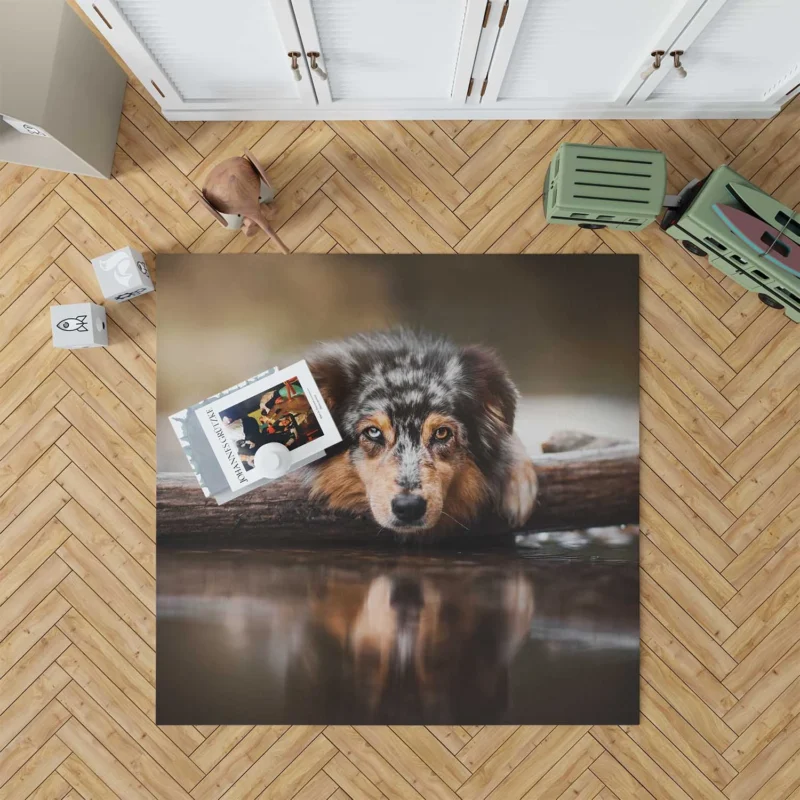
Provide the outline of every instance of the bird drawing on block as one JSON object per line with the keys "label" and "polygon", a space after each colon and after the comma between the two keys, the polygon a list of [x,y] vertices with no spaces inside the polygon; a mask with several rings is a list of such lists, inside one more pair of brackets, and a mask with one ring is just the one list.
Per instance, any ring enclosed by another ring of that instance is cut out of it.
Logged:
{"label": "bird drawing on block", "polygon": [[249,151],[245,150],[245,155],[226,159],[212,169],[207,178],[201,194],[202,201],[211,214],[225,227],[230,227],[230,223],[223,215],[240,216],[243,220],[243,229],[246,236],[253,236],[259,227],[272,239],[284,254],[289,254],[289,249],[277,234],[269,222],[275,211],[267,204],[262,202],[261,195],[262,182],[269,188],[269,181],[262,167]]}

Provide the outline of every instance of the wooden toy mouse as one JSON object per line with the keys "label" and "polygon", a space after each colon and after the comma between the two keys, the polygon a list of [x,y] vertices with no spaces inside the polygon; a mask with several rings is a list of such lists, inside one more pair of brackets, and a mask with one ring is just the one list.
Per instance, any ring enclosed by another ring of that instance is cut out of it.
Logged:
{"label": "wooden toy mouse", "polygon": [[207,209],[223,226],[234,229],[244,226],[245,236],[253,236],[259,227],[273,239],[283,253],[288,255],[289,249],[276,233],[269,221],[274,212],[266,203],[272,200],[274,195],[265,172],[253,155],[246,148],[243,156],[228,158],[213,168],[207,178],[200,197]]}

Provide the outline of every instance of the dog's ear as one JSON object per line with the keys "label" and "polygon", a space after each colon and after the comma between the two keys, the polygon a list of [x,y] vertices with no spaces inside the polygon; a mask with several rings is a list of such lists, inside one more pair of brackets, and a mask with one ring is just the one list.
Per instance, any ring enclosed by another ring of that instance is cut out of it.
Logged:
{"label": "dog's ear", "polygon": [[332,409],[339,405],[345,398],[348,388],[347,375],[340,359],[332,354],[322,353],[310,356],[307,363],[310,371],[328,407]]}
{"label": "dog's ear", "polygon": [[462,357],[476,388],[477,398],[486,413],[488,420],[493,427],[510,432],[513,428],[518,394],[517,390],[499,356],[493,349],[475,345],[463,348]]}

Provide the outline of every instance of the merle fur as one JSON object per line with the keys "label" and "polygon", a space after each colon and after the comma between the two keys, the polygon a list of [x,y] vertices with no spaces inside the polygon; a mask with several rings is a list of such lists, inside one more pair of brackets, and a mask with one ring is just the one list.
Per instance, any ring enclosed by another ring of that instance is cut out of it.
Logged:
{"label": "merle fur", "polygon": [[363,333],[344,340],[321,345],[308,356],[309,367],[328,403],[344,441],[335,450],[357,449],[358,444],[357,423],[370,413],[383,412],[390,418],[397,434],[396,450],[401,460],[408,455],[408,468],[401,470],[400,486],[409,489],[417,488],[418,477],[413,470],[413,449],[419,446],[419,431],[425,419],[435,411],[460,420],[467,432],[467,449],[484,476],[493,495],[497,497],[511,461],[511,442],[518,392],[499,356],[491,349],[476,345],[460,346],[442,336],[402,328],[388,331]]}

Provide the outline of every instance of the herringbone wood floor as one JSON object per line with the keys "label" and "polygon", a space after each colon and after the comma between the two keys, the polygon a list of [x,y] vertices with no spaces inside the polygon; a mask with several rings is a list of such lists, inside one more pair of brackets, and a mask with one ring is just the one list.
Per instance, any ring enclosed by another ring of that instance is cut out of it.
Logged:
{"label": "herringbone wood floor", "polygon": [[[671,189],[725,161],[791,206],[800,205],[800,100],[772,121],[319,122],[167,123],[135,81],[127,90],[112,181],[91,180],[13,165],[0,166],[0,786],[2,798],[226,798],[428,798],[462,800],[537,798],[726,798],[800,799],[800,329],[652,227],[639,234],[545,226],[540,195],[543,175],[556,144],[563,140],[661,148],[669,156]],[[274,250],[272,243],[226,232],[197,204],[194,190],[214,163],[247,147],[265,164],[278,189],[276,226],[290,247],[298,252],[622,252],[641,256],[642,582],[642,718],[639,727],[334,728],[158,727],[154,726],[155,294],[108,306],[110,347],[69,353],[51,347],[48,305],[100,298],[88,258],[128,243],[151,253]]]}

